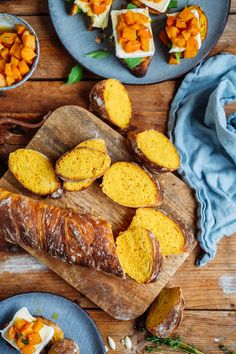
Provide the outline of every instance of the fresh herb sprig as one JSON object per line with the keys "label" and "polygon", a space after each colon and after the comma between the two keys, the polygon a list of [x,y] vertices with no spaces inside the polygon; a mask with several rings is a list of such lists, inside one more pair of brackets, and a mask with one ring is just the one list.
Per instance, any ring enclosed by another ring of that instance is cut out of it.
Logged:
{"label": "fresh herb sprig", "polygon": [[195,348],[193,345],[190,345],[184,342],[178,337],[174,337],[160,338],[156,336],[151,336],[147,338],[147,341],[155,345],[156,346],[148,346],[145,348],[146,352],[151,352],[159,348],[157,347],[163,345],[173,349],[178,349],[186,353],[197,354],[204,354],[204,353]]}
{"label": "fresh herb sprig", "polygon": [[74,84],[80,81],[83,77],[83,68],[78,64],[76,65],[72,68],[70,73],[68,77],[68,79],[66,83],[68,85]]}
{"label": "fresh herb sprig", "polygon": [[219,345],[219,349],[223,352],[227,354],[236,354],[236,352],[234,351],[232,351],[227,347],[223,345]]}
{"label": "fresh herb sprig", "polygon": [[169,9],[177,8],[178,6],[178,0],[171,0],[168,6],[168,10]]}

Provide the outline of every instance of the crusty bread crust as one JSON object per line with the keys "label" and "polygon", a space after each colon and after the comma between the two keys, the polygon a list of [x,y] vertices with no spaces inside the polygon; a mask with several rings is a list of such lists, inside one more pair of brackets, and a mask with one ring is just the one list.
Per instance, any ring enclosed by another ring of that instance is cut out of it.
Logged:
{"label": "crusty bread crust", "polygon": [[163,264],[164,258],[161,251],[160,245],[157,239],[153,233],[151,231],[147,230],[152,241],[153,245],[153,261],[154,259],[153,265],[153,269],[150,277],[146,283],[150,283],[155,281],[162,268]]}
{"label": "crusty bread crust", "polygon": [[137,139],[137,135],[142,131],[129,131],[127,137],[127,144],[129,148],[129,149],[140,163],[142,163],[152,170],[159,173],[163,173],[175,171],[177,169],[169,169],[165,167],[157,165],[157,164],[149,160],[147,156],[138,148]]}
{"label": "crusty bread crust", "polygon": [[132,69],[128,67],[123,59],[120,59],[121,63],[130,71],[130,73],[137,77],[144,77],[146,75],[147,71],[152,59],[152,57],[144,57],[141,63]]}
{"label": "crusty bread crust", "polygon": [[70,209],[61,208],[36,200],[20,195],[15,194],[0,189],[0,235],[8,242],[24,246],[30,247],[35,250],[40,250],[53,257],[71,264],[76,264],[101,271],[121,277],[124,276],[117,254],[113,235],[111,227],[107,221],[99,217],[95,217],[90,214],[79,214]]}
{"label": "crusty bread crust", "polygon": [[175,304],[166,318],[160,323],[153,327],[150,327],[148,323],[148,317],[151,316],[153,311],[155,311],[155,300],[154,302],[151,306],[148,312],[146,324],[147,330],[156,336],[163,338],[170,336],[179,326],[183,317],[183,313],[185,305],[183,296],[181,288],[179,288],[179,292],[178,299],[177,303]]}

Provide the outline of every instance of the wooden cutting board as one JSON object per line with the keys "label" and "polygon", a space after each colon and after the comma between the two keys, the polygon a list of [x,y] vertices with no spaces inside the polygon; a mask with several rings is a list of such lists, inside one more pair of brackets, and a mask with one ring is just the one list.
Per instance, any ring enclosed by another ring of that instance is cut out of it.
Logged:
{"label": "wooden cutting board", "polygon": [[[74,265],[69,265],[48,256],[43,253],[24,246],[27,251],[44,263],[66,281],[115,318],[123,320],[133,319],[144,313],[167,282],[188,257],[190,252],[175,256],[166,257],[163,268],[156,282],[146,285],[141,285],[130,279],[125,280],[83,267]],[[82,141],[87,139],[100,137],[105,140],[113,162],[118,161],[128,161],[133,160],[126,147],[125,139],[117,132],[85,109],[75,106],[64,106],[53,112],[31,141],[27,147],[43,153],[54,161],[66,151],[74,147]],[[103,194],[98,181],[83,192],[66,192],[61,199],[46,198],[47,202],[59,206],[72,208],[80,212],[90,212],[103,217],[111,223],[115,235],[128,227],[136,210],[118,205]],[[165,196],[162,208],[179,219],[194,233],[196,204],[193,196],[188,186],[172,173],[157,175],[163,189]],[[0,181],[0,186],[10,191],[38,198],[25,190],[8,171]],[[193,249],[197,242],[193,242]]]}

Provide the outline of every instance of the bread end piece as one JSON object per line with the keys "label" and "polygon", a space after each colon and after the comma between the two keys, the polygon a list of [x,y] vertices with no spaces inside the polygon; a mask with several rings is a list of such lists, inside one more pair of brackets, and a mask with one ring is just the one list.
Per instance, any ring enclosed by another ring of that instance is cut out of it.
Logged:
{"label": "bread end piece", "polygon": [[110,79],[99,81],[92,89],[89,96],[90,100],[90,110],[98,114],[99,117],[111,123],[116,126],[122,130],[127,129],[130,124],[132,115],[132,108],[130,99],[128,93],[126,89],[122,83],[115,79],[110,78]]}
{"label": "bread end piece", "polygon": [[174,288],[166,288],[162,290],[153,303],[149,309],[147,314],[146,323],[146,327],[148,331],[156,336],[163,338],[170,336],[179,326],[183,317],[184,306],[184,300],[181,288],[176,287]]}
{"label": "bread end piece", "polygon": [[131,74],[137,77],[144,77],[146,74],[148,70],[148,68],[151,62],[152,58],[153,57],[144,57],[140,64],[136,66],[133,68],[131,68],[126,64],[124,59],[120,59],[121,63],[129,70]]}

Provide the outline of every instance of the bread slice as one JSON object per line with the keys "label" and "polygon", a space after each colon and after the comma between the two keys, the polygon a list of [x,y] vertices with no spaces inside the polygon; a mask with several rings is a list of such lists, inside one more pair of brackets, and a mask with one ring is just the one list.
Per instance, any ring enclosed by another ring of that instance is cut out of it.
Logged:
{"label": "bread slice", "polygon": [[132,112],[131,102],[127,91],[123,84],[119,81],[115,79],[108,79],[99,82],[93,87],[90,93],[90,110],[96,112],[100,118],[104,119],[110,122],[121,129],[126,129],[130,124]]}
{"label": "bread slice", "polygon": [[163,134],[155,130],[151,129],[146,131],[134,132],[130,132],[128,135],[128,143],[130,147],[135,154],[139,161],[143,162],[154,170],[158,172],[165,172],[177,170],[180,166],[180,157],[177,150],[170,140]]}
{"label": "bread slice", "polygon": [[138,227],[136,228],[132,228],[124,232],[120,233],[116,241],[117,249],[117,253],[122,269],[133,279],[139,283],[147,283],[151,282],[155,280],[161,268],[163,258],[160,249],[159,244],[154,235],[149,231],[143,228]]}
{"label": "bread slice", "polygon": [[78,147],[65,154],[57,161],[55,169],[58,176],[65,180],[74,181],[78,181],[90,179],[95,179],[101,177],[105,172],[109,168],[111,161],[110,157],[106,154],[100,151],[86,147]]}
{"label": "bread slice", "polygon": [[55,192],[60,188],[60,184],[54,171],[53,165],[47,157],[40,153],[34,150],[26,149],[19,149],[14,152],[10,154],[9,159],[8,165],[10,170],[14,176],[18,181],[23,186],[30,191],[38,195],[42,195],[42,196],[51,194]]}
{"label": "bread slice", "polygon": [[103,192],[114,201],[124,206],[129,207],[137,208],[142,206],[143,207],[157,206],[161,204],[163,198],[158,181],[153,178],[145,169],[134,163],[126,162],[116,162],[108,169],[103,178],[102,187]]}
{"label": "bread slice", "polygon": [[136,210],[136,213],[131,223],[130,227],[143,227],[149,229],[156,237],[160,244],[162,252],[165,256],[184,253],[189,249],[192,243],[192,238],[190,233],[185,227],[175,220],[165,212],[159,209],[149,208],[140,208]]}
{"label": "bread slice", "polygon": [[160,293],[149,309],[146,320],[146,326],[147,330],[156,336],[161,337],[167,337],[171,335],[179,326],[183,316],[184,306],[184,300],[181,289],[182,288],[176,287],[172,288],[164,288]]}
{"label": "bread slice", "polygon": [[137,77],[144,77],[146,74],[148,70],[150,64],[152,60],[152,57],[143,57],[139,65],[136,66],[131,68],[127,65],[127,63],[124,59],[120,59],[121,63],[130,71],[130,73]]}
{"label": "bread slice", "polygon": [[[86,180],[83,180],[78,182],[64,181],[63,184],[63,188],[68,191],[74,192],[75,191],[81,191],[86,189],[97,179],[90,179]],[[75,149],[81,147],[85,147],[92,148],[107,154],[107,150],[105,141],[102,139],[94,138],[96,139],[91,139],[84,141],[77,145]]]}

